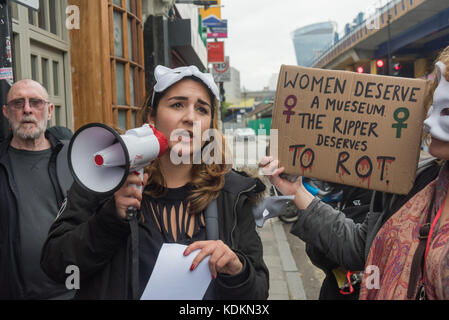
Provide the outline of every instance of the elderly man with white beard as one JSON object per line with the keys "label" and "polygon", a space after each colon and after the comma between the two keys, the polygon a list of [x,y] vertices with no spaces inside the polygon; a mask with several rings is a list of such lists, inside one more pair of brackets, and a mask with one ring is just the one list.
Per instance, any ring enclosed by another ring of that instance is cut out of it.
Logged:
{"label": "elderly man with white beard", "polygon": [[50,102],[47,90],[36,81],[25,79],[14,84],[9,91],[6,104],[2,109],[4,115],[8,120],[11,130],[11,135],[0,143],[0,299],[70,299],[74,294],[65,287],[50,280],[40,268],[40,254],[50,226],[57,216],[59,209],[63,204],[65,192],[57,166],[65,144],[45,130],[54,110],[54,105]]}

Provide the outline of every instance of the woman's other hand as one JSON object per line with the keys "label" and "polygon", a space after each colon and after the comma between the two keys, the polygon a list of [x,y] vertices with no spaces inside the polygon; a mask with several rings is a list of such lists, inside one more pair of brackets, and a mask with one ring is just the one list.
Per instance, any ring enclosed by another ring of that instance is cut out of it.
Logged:
{"label": "woman's other hand", "polygon": [[199,252],[193,261],[190,270],[193,271],[200,264],[202,260],[208,256],[210,256],[209,263],[209,268],[213,279],[217,278],[217,273],[221,273],[231,275],[236,275],[242,271],[243,265],[237,255],[221,240],[215,241],[198,241],[188,246],[184,253],[185,257],[195,250],[201,250]]}

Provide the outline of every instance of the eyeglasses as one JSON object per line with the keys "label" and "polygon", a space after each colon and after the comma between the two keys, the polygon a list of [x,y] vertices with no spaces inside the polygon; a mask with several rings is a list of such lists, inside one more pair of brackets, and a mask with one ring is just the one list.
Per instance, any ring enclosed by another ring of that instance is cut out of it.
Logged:
{"label": "eyeglasses", "polygon": [[[28,99],[30,108],[38,110],[41,110],[45,105],[49,103],[49,102],[42,99],[34,98],[30,98]],[[13,109],[17,110],[21,110],[25,107],[26,103],[26,99],[24,98],[20,98],[11,101],[7,103],[7,106]]]}

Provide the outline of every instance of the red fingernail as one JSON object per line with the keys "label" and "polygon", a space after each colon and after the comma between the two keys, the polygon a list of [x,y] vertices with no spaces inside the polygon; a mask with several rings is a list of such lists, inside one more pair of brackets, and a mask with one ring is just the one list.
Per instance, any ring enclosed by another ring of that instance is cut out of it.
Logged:
{"label": "red fingernail", "polygon": [[193,271],[195,269],[196,265],[194,264],[192,264],[190,268],[190,271]]}
{"label": "red fingernail", "polygon": [[187,256],[188,255],[187,250],[188,249],[186,249],[183,254],[185,256]]}
{"label": "red fingernail", "polygon": [[216,275],[212,275],[212,279],[215,280],[216,279]]}

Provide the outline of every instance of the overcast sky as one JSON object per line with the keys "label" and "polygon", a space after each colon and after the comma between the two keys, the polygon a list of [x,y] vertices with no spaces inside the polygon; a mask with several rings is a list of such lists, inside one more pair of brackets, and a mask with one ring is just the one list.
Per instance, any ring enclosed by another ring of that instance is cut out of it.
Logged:
{"label": "overcast sky", "polygon": [[339,34],[343,29],[345,24],[352,21],[359,11],[369,11],[377,0],[233,0],[222,0],[222,19],[228,19],[228,37],[225,41],[225,54],[229,56],[231,65],[240,71],[241,86],[250,91],[255,90],[261,90],[268,85],[269,80],[273,73],[278,73],[282,64],[296,65],[295,53],[291,34],[295,29],[309,24],[326,21],[337,21]]}

